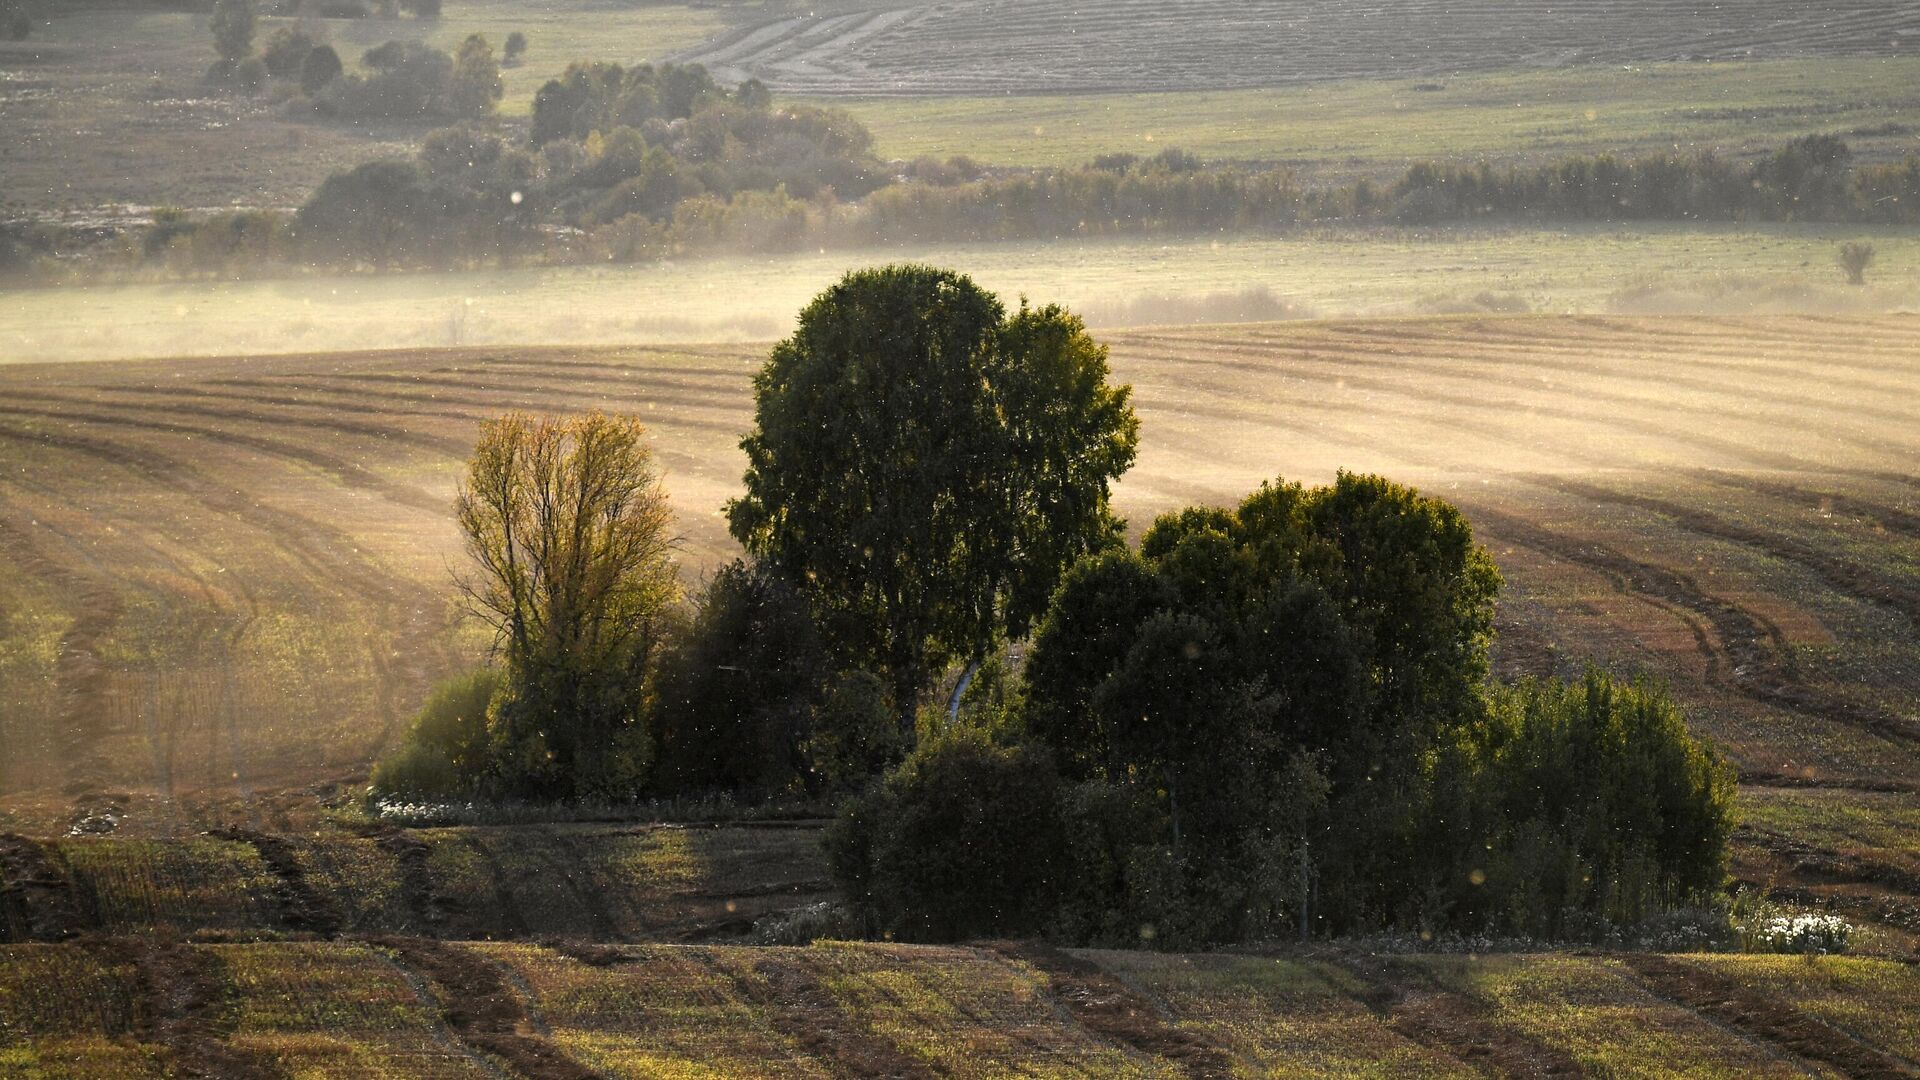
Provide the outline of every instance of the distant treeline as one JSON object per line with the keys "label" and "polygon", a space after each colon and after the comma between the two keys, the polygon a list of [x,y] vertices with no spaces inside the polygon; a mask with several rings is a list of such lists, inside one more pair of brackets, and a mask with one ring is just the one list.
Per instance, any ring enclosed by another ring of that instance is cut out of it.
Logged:
{"label": "distant treeline", "polygon": [[1058,169],[987,169],[965,158],[884,163],[874,157],[868,131],[844,110],[777,104],[757,81],[728,90],[698,66],[577,64],[538,92],[527,138],[512,137],[495,124],[470,124],[434,132],[413,158],[376,161],[330,177],[296,214],[243,211],[200,216],[162,210],[150,226],[102,238],[22,225],[0,229],[0,278],[57,280],[88,275],[194,277],[338,270],[439,269],[525,263],[635,262],[705,254],[912,243],[1033,240],[1089,236],[1273,231],[1319,225],[1427,226],[1469,222],[1630,221],[1920,223],[1920,155],[1889,164],[1861,163],[1838,135],[1807,135],[1750,161],[1705,154],[1571,156],[1539,165],[1419,162],[1390,184],[1367,180],[1309,185],[1287,168],[1209,164],[1175,148],[1147,158],[1121,153]]}

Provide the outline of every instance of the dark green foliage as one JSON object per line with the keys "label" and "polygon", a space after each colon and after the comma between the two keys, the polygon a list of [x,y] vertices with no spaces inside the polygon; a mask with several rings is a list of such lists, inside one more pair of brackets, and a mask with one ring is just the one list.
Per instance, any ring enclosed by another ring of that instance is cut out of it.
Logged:
{"label": "dark green foliage", "polygon": [[850,898],[885,933],[911,942],[1036,933],[1052,918],[1065,858],[1059,823],[1060,783],[1047,754],[1035,746],[998,746],[979,733],[961,731],[923,745],[881,783],[848,806],[826,837],[830,866]]}
{"label": "dark green foliage", "polygon": [[528,45],[528,39],[524,33],[516,30],[509,33],[503,45],[503,63],[508,66],[514,66],[522,61]]}
{"label": "dark green foliage", "polygon": [[[415,119],[454,116],[456,106],[473,104],[455,93],[455,60],[446,53],[420,43],[391,41],[363,53],[361,63],[371,73],[365,76],[349,74],[332,81],[315,101],[315,108],[323,115],[347,119]],[[483,89],[476,84],[461,93]]]}
{"label": "dark green foliage", "polygon": [[1108,484],[1131,464],[1138,433],[1125,387],[1108,387],[1105,349],[1087,336],[1079,320],[1059,308],[1023,309],[1008,319],[998,301],[961,275],[928,267],[894,266],[851,273],[812,302],[756,378],[756,427],[742,444],[747,453],[746,494],[729,505],[731,530],[746,548],[805,586],[843,663],[886,673],[904,734],[911,738],[914,709],[933,673],[950,660],[982,657],[996,633],[1023,634],[1072,560],[1115,543],[1120,526],[1107,509]]}
{"label": "dark green foliage", "polygon": [[727,96],[701,65],[641,65],[628,69],[618,64],[575,62],[559,78],[548,82],[537,93],[533,107],[532,139],[536,146],[562,137],[583,140],[595,132],[609,131],[618,126],[638,127],[649,119],[686,119],[703,105]]}
{"label": "dark green foliage", "polygon": [[378,271],[400,262],[415,263],[431,260],[440,240],[435,226],[440,206],[419,166],[405,161],[375,161],[329,177],[298,213],[295,225],[304,245],[316,254],[365,262]]}
{"label": "dark green foliage", "polygon": [[312,51],[323,43],[323,39],[303,24],[282,27],[271,36],[260,54],[269,74],[276,78],[284,78],[299,75]]}
{"label": "dark green foliage", "polygon": [[1723,877],[1731,781],[1723,764],[1688,736],[1679,712],[1661,690],[1617,684],[1596,672],[1574,687],[1530,683],[1511,690],[1488,683],[1486,658],[1498,575],[1453,507],[1376,477],[1343,474],[1328,488],[1267,484],[1232,510],[1196,508],[1159,518],[1135,553],[1114,550],[1083,561],[1066,575],[1036,636],[1027,666],[1026,730],[1051,748],[1075,786],[1061,801],[1058,827],[1069,868],[1051,927],[1069,940],[1128,943],[1148,934],[1162,946],[1285,934],[1303,916],[1316,934],[1388,927],[1483,929],[1560,937],[1581,919],[1626,922],[1708,899]]}
{"label": "dark green foliage", "polygon": [[259,90],[266,84],[270,76],[265,64],[258,56],[249,56],[234,64],[229,80],[239,88],[250,92]]}
{"label": "dark green foliage", "polygon": [[299,80],[302,91],[310,95],[319,93],[325,87],[341,76],[344,68],[337,53],[330,45],[319,45],[312,49],[302,62],[299,73]]}
{"label": "dark green foliage", "polygon": [[789,584],[762,568],[737,561],[721,569],[707,585],[690,625],[671,642],[658,665],[649,724],[656,744],[655,788],[672,792],[723,790],[758,798],[790,793],[801,787],[811,769],[804,749],[811,735],[826,664],[825,649],[803,598]]}
{"label": "dark green foliage", "polygon": [[870,780],[901,762],[908,749],[890,705],[885,684],[870,672],[856,671],[839,675],[830,682],[812,718],[811,733],[804,748],[809,768],[809,787],[825,794],[856,792]]}
{"label": "dark green foliage", "polygon": [[297,215],[295,227],[309,258],[370,263],[377,270],[399,265],[434,267],[486,261],[508,262],[536,241],[537,206],[527,195],[535,186],[538,164],[525,152],[509,145],[497,135],[462,127],[437,131],[427,136],[417,161],[376,161],[328,178]]}
{"label": "dark green foliage", "polygon": [[215,0],[210,25],[216,51],[230,67],[251,55],[257,20],[257,14],[253,0]]}
{"label": "dark green foliage", "polygon": [[1594,670],[1573,683],[1530,682],[1491,690],[1487,726],[1473,734],[1475,821],[1446,888],[1454,922],[1547,937],[1561,936],[1577,913],[1592,913],[1618,924],[1635,923],[1663,910],[1709,902],[1725,883],[1726,844],[1731,833],[1734,775],[1716,753],[1692,739],[1677,706],[1663,687],[1641,682],[1623,683]]}
{"label": "dark green foliage", "polygon": [[371,785],[379,794],[415,798],[449,798],[476,793],[486,781],[489,765],[489,714],[501,686],[501,675],[492,669],[480,669],[439,684],[416,718],[401,748],[383,759],[374,769]]}
{"label": "dark green foliage", "polygon": [[470,118],[482,117],[492,113],[503,94],[499,66],[485,37],[479,34],[472,34],[464,40],[456,54],[446,90],[446,110],[454,116]]}

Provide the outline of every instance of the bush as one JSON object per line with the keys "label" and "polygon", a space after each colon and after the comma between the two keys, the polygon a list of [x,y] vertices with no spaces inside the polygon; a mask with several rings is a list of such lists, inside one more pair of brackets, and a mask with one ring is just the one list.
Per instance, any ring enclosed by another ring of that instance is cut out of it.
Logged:
{"label": "bush", "polygon": [[849,806],[828,831],[826,842],[831,870],[848,898],[883,932],[906,941],[948,941],[983,936],[1032,934],[1044,928],[1053,915],[1065,858],[1058,828],[1060,784],[1047,752],[1033,745],[997,746],[978,733],[961,731],[921,747],[879,785]]}
{"label": "bush", "polygon": [[1876,254],[1874,247],[1869,242],[1853,241],[1841,244],[1836,255],[1836,261],[1845,274],[1850,285],[1865,285],[1865,271],[1874,263]]}
{"label": "bush", "polygon": [[241,60],[234,66],[230,80],[241,89],[251,92],[257,91],[265,85],[269,77],[269,73],[263,61],[258,56],[250,56]]}
{"label": "bush", "polygon": [[261,53],[261,58],[269,74],[277,78],[291,77],[299,74],[310,53],[324,42],[322,38],[302,24],[290,27],[282,27],[271,36]]}
{"label": "bush", "polygon": [[300,85],[303,92],[310,95],[316,94],[341,76],[343,67],[337,52],[329,45],[318,45],[311,50],[303,61],[299,73]]}
{"label": "bush", "polygon": [[371,775],[370,785],[379,796],[430,800],[455,798],[469,793],[458,771],[443,753],[432,747],[409,742],[376,763]]}
{"label": "bush", "polygon": [[1732,830],[1733,773],[1714,751],[1689,735],[1680,711],[1664,688],[1645,682],[1624,683],[1591,669],[1582,680],[1570,683],[1532,681],[1491,690],[1487,724],[1475,734],[1480,760],[1474,783],[1484,826],[1467,844],[1449,884],[1462,921],[1508,932],[1551,938],[1561,936],[1568,912],[1591,912],[1618,924],[1634,924],[1657,913],[1711,902],[1725,882],[1726,845]]}
{"label": "bush", "polygon": [[489,770],[489,716],[503,679],[493,669],[480,669],[438,684],[416,718],[401,748],[381,761],[374,770],[372,784],[378,794],[425,798],[446,798],[473,794],[482,784]]}
{"label": "bush", "polygon": [[668,646],[657,668],[649,724],[658,750],[657,788],[664,791],[727,790],[765,797],[785,793],[802,784],[809,771],[805,750],[821,694],[826,659],[823,644],[804,600],[790,585],[765,569],[737,561],[719,570],[700,598],[693,620]]}
{"label": "bush", "polygon": [[521,63],[527,48],[528,40],[524,33],[518,30],[509,33],[505,40],[503,50],[503,62],[510,67]]}
{"label": "bush", "polygon": [[907,749],[882,680],[870,673],[857,671],[838,676],[831,681],[813,718],[812,731],[804,749],[810,770],[810,787],[823,792],[854,792],[901,761]]}

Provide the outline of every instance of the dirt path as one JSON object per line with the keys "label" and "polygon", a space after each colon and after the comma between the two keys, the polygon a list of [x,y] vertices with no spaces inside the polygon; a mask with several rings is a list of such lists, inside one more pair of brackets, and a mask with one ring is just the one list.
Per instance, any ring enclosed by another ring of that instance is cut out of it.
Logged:
{"label": "dirt path", "polygon": [[308,882],[294,846],[284,837],[251,829],[229,828],[212,832],[215,837],[246,843],[254,848],[275,878],[274,900],[282,921],[291,930],[329,937],[335,936],[342,928],[343,918],[334,897],[316,889]]}
{"label": "dirt path", "polygon": [[1712,1020],[1807,1061],[1829,1065],[1858,1080],[1894,1080],[1919,1076],[1909,1065],[1780,1001],[1766,997],[1713,973],[1668,956],[1626,955],[1624,961],[1654,994],[1702,1014]]}
{"label": "dirt path", "polygon": [[368,940],[397,956],[402,967],[424,977],[434,989],[447,1025],[460,1040],[478,1050],[498,1058],[528,1080],[599,1080],[600,1075],[567,1055],[537,1031],[524,1002],[497,965],[457,945],[425,938],[381,937]]}
{"label": "dirt path", "polygon": [[817,1058],[838,1075],[852,1077],[885,1077],[894,1080],[933,1080],[937,1075],[923,1062],[909,1056],[892,1043],[867,1030],[841,1008],[806,958],[787,950],[770,949],[751,958],[751,976],[718,964],[716,970],[732,977],[738,995],[762,1009],[775,1028],[807,1054]]}
{"label": "dirt path", "polygon": [[110,672],[102,656],[104,645],[121,617],[123,606],[120,595],[104,577],[64,564],[46,553],[30,535],[29,528],[0,517],[0,547],[15,565],[42,580],[51,583],[69,598],[73,619],[61,635],[57,646],[54,679],[61,706],[56,735],[60,756],[66,764],[68,793],[83,796],[102,782],[106,770],[95,749],[99,740],[98,722],[104,711],[102,700]]}
{"label": "dirt path", "polygon": [[113,939],[88,945],[108,956],[123,957],[131,952],[138,974],[141,997],[136,1009],[136,1037],[164,1048],[172,1060],[171,1075],[219,1080],[291,1080],[290,1074],[269,1057],[230,1046],[225,1040],[233,1026],[233,990],[212,953],[175,941]]}

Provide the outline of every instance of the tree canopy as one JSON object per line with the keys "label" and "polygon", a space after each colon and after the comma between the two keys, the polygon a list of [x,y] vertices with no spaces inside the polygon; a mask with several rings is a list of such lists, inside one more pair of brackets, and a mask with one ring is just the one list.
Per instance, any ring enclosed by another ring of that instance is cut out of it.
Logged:
{"label": "tree canopy", "polygon": [[729,505],[731,532],[749,550],[805,585],[843,658],[886,672],[907,734],[918,697],[942,663],[982,656],[998,633],[1020,636],[1042,612],[1060,576],[1075,559],[1116,543],[1121,525],[1108,509],[1109,484],[1133,462],[1138,433],[1126,386],[1109,386],[1106,350],[1088,335],[1079,319],[1055,305],[1008,314],[998,300],[960,274],[923,266],[899,265],[851,273],[814,300],[756,378],[756,426],[742,444],[747,454],[746,494]]}
{"label": "tree canopy", "polygon": [[494,629],[508,680],[490,726],[499,785],[510,793],[542,795],[628,795],[637,787],[645,769],[640,691],[669,609],[679,596],[667,500],[638,420],[595,413],[560,421],[513,414],[485,424],[458,496],[458,521],[477,572],[461,583],[470,610]]}

